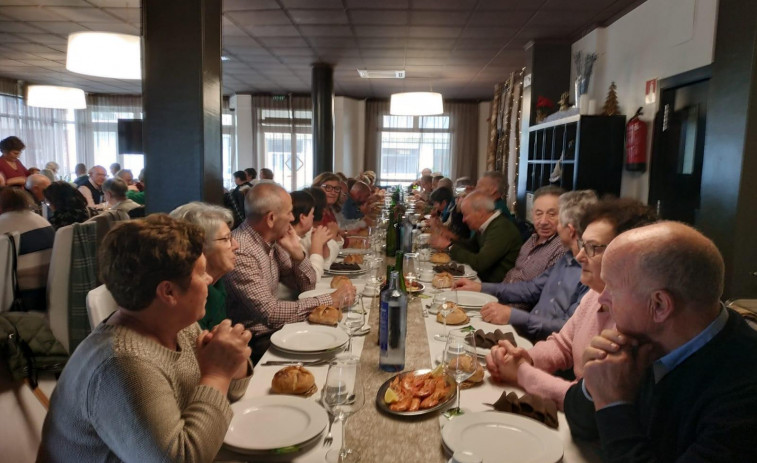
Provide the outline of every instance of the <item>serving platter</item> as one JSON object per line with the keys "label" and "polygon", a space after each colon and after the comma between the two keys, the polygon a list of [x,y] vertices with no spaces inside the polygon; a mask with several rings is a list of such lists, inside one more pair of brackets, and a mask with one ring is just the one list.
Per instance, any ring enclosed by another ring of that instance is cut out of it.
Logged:
{"label": "serving platter", "polygon": [[409,411],[403,412],[391,410],[384,400],[384,396],[392,381],[397,377],[407,374],[411,374],[416,376],[420,376],[431,372],[431,369],[420,369],[418,370],[408,371],[399,373],[393,376],[383,383],[378,390],[376,397],[376,405],[379,411],[390,415],[404,417],[417,416],[432,413],[445,408],[455,399],[456,383],[450,377],[445,375],[445,380],[450,387],[447,397],[440,401],[436,406],[415,411]]}

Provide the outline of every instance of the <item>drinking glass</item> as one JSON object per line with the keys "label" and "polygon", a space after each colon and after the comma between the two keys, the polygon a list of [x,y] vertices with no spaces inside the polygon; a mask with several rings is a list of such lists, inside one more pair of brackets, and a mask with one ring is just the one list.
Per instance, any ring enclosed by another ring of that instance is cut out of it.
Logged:
{"label": "drinking glass", "polygon": [[405,280],[407,281],[408,290],[412,290],[413,282],[418,279],[419,271],[419,259],[417,253],[407,253],[403,255],[403,267],[402,267]]}
{"label": "drinking glass", "polygon": [[442,316],[443,320],[443,333],[434,335],[434,339],[439,341],[446,342],[448,338],[447,333],[447,323],[446,325],[447,316],[452,310],[456,304],[457,300],[456,299],[457,293],[454,291],[446,291],[435,294],[433,300],[432,304]]}
{"label": "drinking glass", "polygon": [[364,403],[364,397],[359,368],[359,358],[352,356],[346,356],[335,359],[329,366],[326,381],[322,393],[321,401],[326,410],[333,415],[335,419],[341,422],[341,448],[329,451],[326,455],[326,461],[334,463],[350,463],[359,461],[360,457],[357,451],[346,446],[345,438],[346,420],[360,409]]}
{"label": "drinking glass", "polygon": [[475,345],[475,339],[472,337],[468,340],[468,330],[453,330],[448,334],[443,357],[446,373],[456,381],[457,387],[456,407],[443,414],[448,418],[464,414],[460,407],[460,387],[462,382],[472,376],[475,372],[478,366],[477,355]]}
{"label": "drinking glass", "polygon": [[365,323],[365,311],[363,305],[362,293],[356,296],[356,302],[342,309],[342,318],[339,323],[348,335],[348,345],[347,352],[352,353],[351,349],[352,337],[362,328]]}

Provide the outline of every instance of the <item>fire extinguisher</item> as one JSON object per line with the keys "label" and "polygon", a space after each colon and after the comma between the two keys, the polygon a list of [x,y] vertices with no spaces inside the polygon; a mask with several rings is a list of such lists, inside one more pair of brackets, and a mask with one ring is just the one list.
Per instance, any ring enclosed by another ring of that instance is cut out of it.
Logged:
{"label": "fire extinguisher", "polygon": [[646,169],[647,124],[638,117],[642,114],[643,107],[640,107],[632,118],[628,122],[626,128],[626,161],[625,166],[628,171],[644,172]]}

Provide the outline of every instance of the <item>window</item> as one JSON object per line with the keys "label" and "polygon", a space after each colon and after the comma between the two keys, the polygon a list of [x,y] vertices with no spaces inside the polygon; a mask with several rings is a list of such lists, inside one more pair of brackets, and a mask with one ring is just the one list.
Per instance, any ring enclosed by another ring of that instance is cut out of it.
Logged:
{"label": "window", "polygon": [[313,171],[312,110],[304,109],[310,105],[309,98],[291,97],[254,97],[257,115],[257,128],[256,133],[258,149],[262,149],[262,155],[257,158],[274,173],[274,180],[288,190],[292,191],[306,187],[312,183]]}
{"label": "window", "polygon": [[384,115],[381,119],[380,133],[379,182],[382,185],[408,184],[417,179],[421,170],[428,167],[435,172],[440,172],[446,176],[450,175],[451,163],[450,148],[451,144],[450,119],[448,115],[436,116],[398,116]]}

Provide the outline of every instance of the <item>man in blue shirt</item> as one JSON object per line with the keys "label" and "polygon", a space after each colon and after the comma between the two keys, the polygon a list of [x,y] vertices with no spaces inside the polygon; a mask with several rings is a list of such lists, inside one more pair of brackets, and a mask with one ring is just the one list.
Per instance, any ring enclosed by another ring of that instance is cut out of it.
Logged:
{"label": "man in blue shirt", "polygon": [[[534,342],[545,339],[552,333],[560,330],[576,309],[582,296],[588,291],[588,287],[580,283],[581,265],[573,258],[578,252],[578,224],[587,207],[597,201],[595,196],[579,191],[565,193],[559,198],[560,212],[557,230],[560,240],[567,251],[554,265],[532,280],[512,283],[479,283],[468,280],[458,280],[455,285],[456,289],[463,290],[479,291],[496,296],[500,302],[485,304],[481,310],[482,320],[495,324],[511,324],[523,334]],[[529,311],[512,307],[507,303],[522,303],[534,307]]]}
{"label": "man in blue shirt", "polygon": [[342,206],[341,212],[346,220],[361,220],[364,216],[363,207],[367,202],[371,194],[371,188],[365,183],[361,181],[356,181],[352,187],[346,200]]}
{"label": "man in blue shirt", "polygon": [[698,461],[721,462],[754,461],[755,452],[752,440],[757,421],[757,335],[736,312],[725,309],[719,301],[723,290],[724,266],[721,254],[711,241],[689,226],[673,222],[664,222],[622,233],[606,248],[603,258],[602,278],[607,285],[598,301],[608,308],[618,330],[607,330],[593,339],[583,356],[585,363],[584,378],[566,393],[565,412],[573,434],[584,439],[600,438],[605,462]]}

